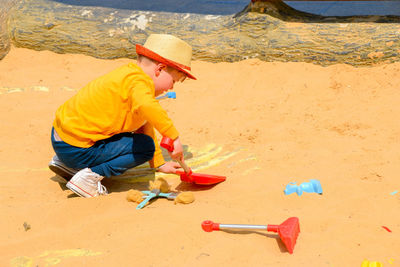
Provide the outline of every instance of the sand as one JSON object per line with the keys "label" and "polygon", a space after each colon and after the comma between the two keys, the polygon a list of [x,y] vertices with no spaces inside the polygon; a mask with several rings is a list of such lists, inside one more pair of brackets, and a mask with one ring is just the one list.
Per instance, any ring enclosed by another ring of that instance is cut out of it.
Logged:
{"label": "sand", "polygon": [[[102,60],[80,55],[61,55],[45,51],[41,52],[13,47],[10,52],[0,63],[0,215],[0,266],[219,266],[223,264],[231,266],[360,266],[363,260],[378,261],[387,266],[400,266],[400,192],[399,174],[400,170],[400,88],[400,63],[361,68],[344,65],[325,67],[303,63],[275,63],[250,60],[234,63],[193,62],[193,71],[199,79],[176,85],[177,98],[160,101],[174,121],[187,150],[188,164],[197,172],[228,176],[226,181],[213,187],[201,187],[180,183],[178,175],[163,176],[174,190],[194,192],[196,201],[188,205],[176,205],[162,197],[141,210],[135,210],[136,203],[125,201],[128,189],[145,190],[149,183],[149,176],[116,178],[105,181],[109,195],[91,199],[79,198],[72,194],[46,166],[53,154],[50,142],[50,130],[56,108],[92,79],[130,61],[129,59]],[[276,234],[263,232],[216,232],[206,233],[201,228],[202,221],[207,220],[228,224],[279,224],[290,217],[299,217],[301,231],[293,254],[289,254]],[[284,195],[283,191],[289,182],[303,183],[316,178],[321,182],[323,194],[309,193]]]}

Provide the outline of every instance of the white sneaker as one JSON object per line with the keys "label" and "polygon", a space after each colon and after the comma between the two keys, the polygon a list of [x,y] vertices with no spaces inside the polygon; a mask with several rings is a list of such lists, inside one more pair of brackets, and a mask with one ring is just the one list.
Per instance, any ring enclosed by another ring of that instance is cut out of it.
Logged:
{"label": "white sneaker", "polygon": [[61,177],[65,179],[65,183],[67,183],[79,170],[67,167],[57,156],[56,154],[51,160],[48,165],[49,169]]}
{"label": "white sneaker", "polygon": [[68,188],[78,195],[85,198],[94,197],[101,195],[107,195],[107,189],[100,182],[104,177],[96,173],[91,171],[89,168],[85,168],[76,173],[66,185]]}

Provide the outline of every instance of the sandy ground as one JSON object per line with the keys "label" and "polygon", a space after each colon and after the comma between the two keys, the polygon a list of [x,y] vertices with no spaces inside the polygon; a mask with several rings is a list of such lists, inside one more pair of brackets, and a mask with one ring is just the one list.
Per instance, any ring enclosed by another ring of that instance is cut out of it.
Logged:
{"label": "sandy ground", "polygon": [[[92,79],[131,60],[101,60],[81,55],[64,55],[13,48],[0,63],[0,215],[0,266],[219,266],[223,264],[231,266],[360,266],[363,260],[378,261],[387,266],[400,266],[400,192],[399,174],[400,170],[400,88],[400,63],[363,68],[340,65],[325,67],[302,63],[268,63],[254,60],[232,63],[193,62],[193,69],[199,81],[187,81],[176,86],[177,100],[168,99],[161,102],[174,121],[187,150],[187,162],[197,172],[227,176],[227,181],[210,188],[181,184],[176,175],[155,175],[142,168],[122,177],[115,177],[104,182],[111,194],[104,197],[85,199],[74,196],[46,166],[53,154],[50,139],[50,129],[56,108]],[[232,224],[279,224],[293,215],[299,218],[301,231],[293,254],[289,254],[276,234],[264,232],[204,232],[200,226],[203,220]],[[136,210],[136,204],[124,200],[129,189],[145,190],[149,180],[163,176],[175,189],[194,192],[196,202],[186,205],[176,205],[165,199],[158,199],[142,210]],[[283,191],[289,182],[303,183],[315,178],[321,182],[323,194],[310,193],[285,195]]]}

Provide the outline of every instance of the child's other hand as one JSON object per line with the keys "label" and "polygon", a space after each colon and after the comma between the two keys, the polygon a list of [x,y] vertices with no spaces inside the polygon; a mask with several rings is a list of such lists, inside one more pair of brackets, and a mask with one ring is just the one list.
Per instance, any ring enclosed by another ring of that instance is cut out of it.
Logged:
{"label": "child's other hand", "polygon": [[165,164],[158,168],[159,173],[160,172],[167,173],[176,173],[177,170],[180,169],[180,165],[178,163],[174,162],[166,162]]}
{"label": "child's other hand", "polygon": [[184,161],[183,154],[183,147],[180,141],[179,136],[178,138],[174,140],[174,149],[173,151],[169,153],[171,158],[174,160],[179,160],[183,162]]}

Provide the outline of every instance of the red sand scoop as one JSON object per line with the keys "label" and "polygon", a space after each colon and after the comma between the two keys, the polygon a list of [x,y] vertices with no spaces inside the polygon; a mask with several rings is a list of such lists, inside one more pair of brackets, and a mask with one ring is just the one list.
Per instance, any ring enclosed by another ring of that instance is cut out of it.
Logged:
{"label": "red sand scoop", "polygon": [[211,221],[207,220],[202,223],[202,227],[204,231],[209,232],[216,230],[232,229],[245,230],[265,230],[275,232],[277,232],[280,238],[286,247],[289,253],[292,254],[298,236],[300,231],[299,220],[297,217],[291,217],[279,225],[255,225],[233,224],[223,224],[215,223]]}
{"label": "red sand scoop", "polygon": [[[181,181],[191,183],[202,185],[211,185],[216,184],[222,182],[226,180],[226,177],[224,176],[211,175],[205,174],[193,173],[191,169],[183,162],[179,160],[177,160],[177,161],[185,171],[180,171],[175,172],[180,175]],[[167,137],[163,137],[161,142],[160,145],[164,148],[171,152],[172,152],[174,148],[173,144],[173,140]]]}

